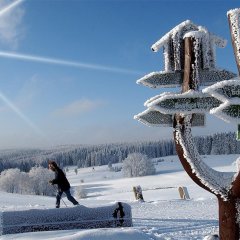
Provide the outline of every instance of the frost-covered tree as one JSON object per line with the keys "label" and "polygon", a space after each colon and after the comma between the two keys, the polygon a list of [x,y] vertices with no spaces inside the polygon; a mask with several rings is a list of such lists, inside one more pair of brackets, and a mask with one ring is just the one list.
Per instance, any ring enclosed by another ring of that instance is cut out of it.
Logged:
{"label": "frost-covered tree", "polygon": [[3,192],[4,191],[11,193],[30,194],[31,192],[31,185],[28,173],[22,172],[21,173],[19,169],[10,169],[3,171],[0,176],[0,188]]}
{"label": "frost-covered tree", "polygon": [[16,175],[16,179],[18,183],[18,190],[17,188],[16,193],[25,194],[31,194],[31,183],[29,178],[29,174],[25,172],[20,172],[19,176],[17,177]]}
{"label": "frost-covered tree", "polygon": [[48,184],[48,181],[52,179],[54,174],[47,169],[42,167],[32,167],[29,173],[29,177],[31,184],[31,190],[33,194],[40,195],[53,195],[54,190],[53,186]]}
{"label": "frost-covered tree", "polygon": [[21,176],[21,173],[19,169],[15,168],[16,169],[9,169],[2,172],[0,176],[0,189],[7,192],[12,193],[17,193],[19,189],[19,179],[21,179],[20,174]]}
{"label": "frost-covered tree", "polygon": [[155,171],[155,167],[151,160],[146,155],[139,153],[131,153],[133,154],[129,154],[127,158],[123,161],[123,165],[122,169],[124,176],[129,177],[136,177],[150,175],[154,174],[156,170]]}

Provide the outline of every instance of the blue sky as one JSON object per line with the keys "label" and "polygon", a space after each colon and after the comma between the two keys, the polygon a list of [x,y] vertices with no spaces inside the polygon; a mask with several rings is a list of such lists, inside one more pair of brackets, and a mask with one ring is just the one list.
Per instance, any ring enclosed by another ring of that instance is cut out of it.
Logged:
{"label": "blue sky", "polygon": [[[25,147],[46,147],[63,144],[90,144],[116,142],[126,142],[152,140],[172,138],[172,128],[150,128],[134,120],[133,116],[145,110],[143,103],[149,98],[169,89],[162,89],[154,90],[136,84],[136,80],[151,72],[163,70],[163,56],[161,51],[153,53],[150,46],[175,26],[188,19],[199,25],[205,26],[209,31],[228,40],[227,48],[217,50],[217,66],[237,72],[232,48],[226,12],[231,9],[239,7],[237,0],[207,0],[165,1],[109,0],[103,1],[83,0],[0,0],[0,107],[0,148]],[[236,126],[224,122],[214,117],[209,117],[205,128],[194,129],[194,134],[201,134],[229,130],[235,130]],[[181,91],[178,89],[170,89],[170,91]]]}

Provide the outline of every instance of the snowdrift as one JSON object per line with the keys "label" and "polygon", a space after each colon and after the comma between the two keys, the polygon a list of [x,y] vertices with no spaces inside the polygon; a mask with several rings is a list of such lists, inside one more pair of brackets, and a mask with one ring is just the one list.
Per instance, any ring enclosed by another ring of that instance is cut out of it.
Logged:
{"label": "snowdrift", "polygon": [[101,228],[128,227],[132,227],[132,217],[131,208],[129,204],[118,202],[113,205],[94,208],[90,208],[83,206],[77,206],[69,208],[51,209],[34,209],[22,211],[7,211],[1,212],[0,225],[0,235],[9,234],[28,232],[45,231],[57,230],[78,229]]}

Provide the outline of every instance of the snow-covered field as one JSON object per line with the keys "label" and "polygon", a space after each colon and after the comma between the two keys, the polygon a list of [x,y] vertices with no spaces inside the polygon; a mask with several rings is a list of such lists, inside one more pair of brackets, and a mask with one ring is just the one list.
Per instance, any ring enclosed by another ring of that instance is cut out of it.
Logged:
{"label": "snow-covered field", "polygon": [[[40,232],[5,235],[0,237],[1,240],[30,240],[44,239],[57,240],[113,240],[133,240],[137,239],[142,240],[158,239],[173,240],[203,239],[206,235],[218,233],[218,209],[216,197],[196,185],[187,175],[180,164],[177,156],[163,157],[164,161],[157,163],[156,167],[157,171],[156,175],[136,178],[123,178],[121,172],[110,172],[107,166],[103,166],[92,168],[79,169],[77,175],[72,167],[70,167],[67,176],[73,188],[79,185],[83,185],[87,192],[87,198],[79,200],[80,204],[90,207],[94,207],[112,204],[117,201],[122,201],[130,204],[132,208],[133,222],[133,227],[129,228],[80,230],[58,231]],[[0,192],[0,211],[27,209],[43,209],[55,207],[55,197],[30,196],[11,194]],[[202,156],[204,161],[209,165],[215,169],[226,172],[236,170],[235,161],[239,156],[237,155],[220,155],[216,156]],[[137,185],[141,185],[145,202],[137,202],[134,198],[132,188]],[[187,187],[191,200],[181,200],[178,191],[179,186]],[[64,198],[65,203],[71,208],[71,204]],[[63,203],[61,207],[65,207]]]}

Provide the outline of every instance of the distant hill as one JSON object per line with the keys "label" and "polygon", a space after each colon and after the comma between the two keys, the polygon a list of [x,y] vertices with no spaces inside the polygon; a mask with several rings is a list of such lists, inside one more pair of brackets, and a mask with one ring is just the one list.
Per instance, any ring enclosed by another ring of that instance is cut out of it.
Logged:
{"label": "distant hill", "polygon": [[[94,145],[71,145],[57,146],[53,148],[45,149],[14,149],[0,150],[0,171],[10,168],[18,168],[23,171],[29,171],[32,166],[39,165],[46,167],[49,159],[57,160],[61,167],[72,165],[76,165],[79,167],[85,167],[105,165],[109,163],[115,163],[122,162],[127,157],[129,153],[138,152],[145,154],[150,158],[154,158],[172,155],[176,155],[175,145],[173,140],[161,140],[157,141],[152,141],[129,143],[118,143]],[[240,153],[240,142],[236,141],[235,133],[230,132],[228,133],[219,133],[207,136],[199,136],[195,137],[195,142],[198,150],[201,155],[208,155],[215,154],[213,155],[226,154],[236,154]]]}

